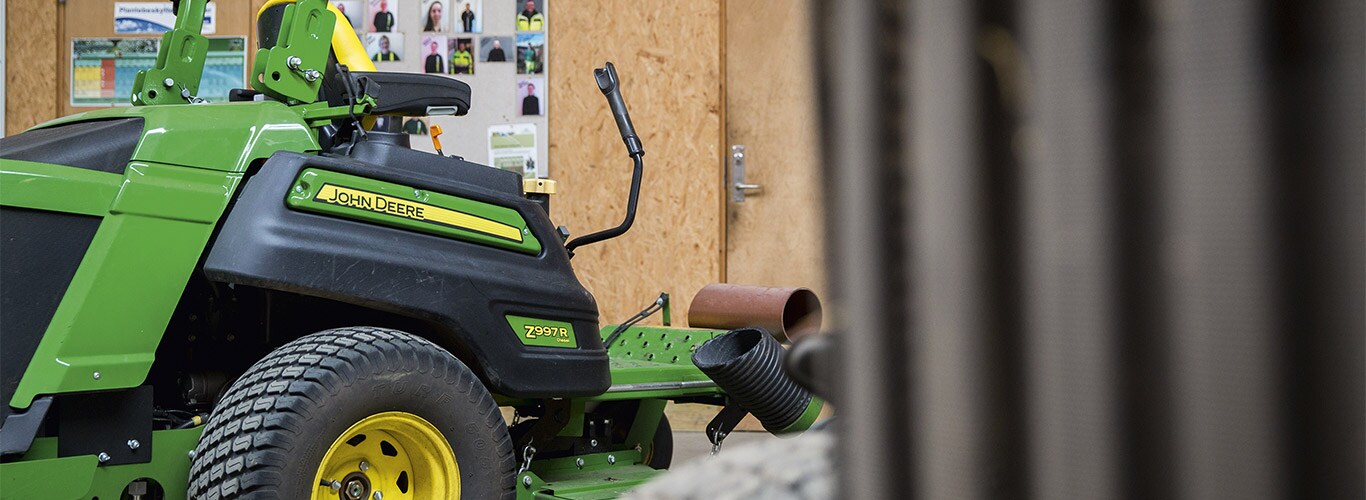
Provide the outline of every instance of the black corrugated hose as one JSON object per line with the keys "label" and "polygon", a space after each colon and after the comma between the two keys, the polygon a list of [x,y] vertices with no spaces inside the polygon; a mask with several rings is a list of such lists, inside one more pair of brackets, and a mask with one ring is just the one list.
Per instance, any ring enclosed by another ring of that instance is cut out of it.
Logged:
{"label": "black corrugated hose", "polygon": [[792,380],[784,371],[782,361],[786,353],[784,348],[764,330],[759,328],[743,328],[734,330],[708,341],[696,349],[692,356],[694,364],[720,386],[740,406],[751,413],[771,432],[777,432],[787,428],[798,420],[811,402],[812,394]]}

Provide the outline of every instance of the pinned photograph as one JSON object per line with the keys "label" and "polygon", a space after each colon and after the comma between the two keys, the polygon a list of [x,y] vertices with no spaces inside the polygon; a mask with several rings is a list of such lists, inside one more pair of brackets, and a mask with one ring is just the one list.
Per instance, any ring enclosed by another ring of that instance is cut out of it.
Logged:
{"label": "pinned photograph", "polygon": [[540,74],[544,72],[544,65],[545,35],[541,33],[534,33],[530,34],[516,34],[516,46],[517,74]]}
{"label": "pinned photograph", "polygon": [[495,37],[487,36],[480,39],[480,55],[479,60],[483,62],[509,62],[508,52],[515,45],[513,36],[505,36]]}
{"label": "pinned photograph", "polygon": [[450,0],[452,8],[450,12],[450,16],[454,22],[455,32],[464,33],[478,33],[482,32],[482,20],[483,14],[481,0]]}
{"label": "pinned photograph", "polygon": [[373,61],[378,62],[395,62],[402,61],[404,44],[402,33],[371,33],[367,35],[367,52]]}
{"label": "pinned photograph", "polygon": [[474,71],[473,38],[451,38],[448,45],[449,51],[450,73],[460,75],[473,75]]}
{"label": "pinned photograph", "polygon": [[517,93],[520,111],[518,115],[525,116],[541,116],[545,114],[544,87],[544,78],[528,78],[519,80],[517,84]]}
{"label": "pinned photograph", "polygon": [[545,30],[544,0],[526,0],[517,2],[517,8],[516,27],[517,31],[535,31],[539,32]]}
{"label": "pinned photograph", "polygon": [[535,124],[526,124],[491,125],[488,130],[488,141],[490,166],[520,174],[525,178],[547,177],[545,165],[537,160],[537,132]]}
{"label": "pinned photograph", "polygon": [[422,37],[421,46],[421,54],[425,56],[424,61],[424,73],[432,73],[443,74],[447,72],[446,59],[444,53],[448,43],[446,36],[427,35]]}
{"label": "pinned photograph", "polygon": [[424,136],[429,135],[427,118],[405,118],[402,125],[403,132],[410,135],[417,135]]}
{"label": "pinned photograph", "polygon": [[444,33],[449,31],[450,24],[449,19],[446,15],[447,0],[422,0],[422,17],[423,27],[422,31],[427,32]]}
{"label": "pinned photograph", "polygon": [[335,6],[345,19],[351,26],[353,30],[359,33],[363,30],[362,24],[365,19],[365,12],[363,0],[333,0],[331,3]]}
{"label": "pinned photograph", "polygon": [[397,0],[392,1],[388,0],[369,0],[370,23],[368,27],[368,32],[381,33],[387,33],[395,31],[397,24],[396,16]]}

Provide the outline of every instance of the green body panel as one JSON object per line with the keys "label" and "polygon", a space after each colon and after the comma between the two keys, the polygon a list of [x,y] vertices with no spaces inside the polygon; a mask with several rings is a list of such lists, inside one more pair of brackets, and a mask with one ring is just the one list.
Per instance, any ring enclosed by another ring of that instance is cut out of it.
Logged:
{"label": "green body panel", "polygon": [[105,216],[118,193],[123,177],[116,174],[27,161],[0,160],[0,203],[10,206],[57,211],[96,216]]}
{"label": "green body panel", "polygon": [[525,317],[507,314],[506,318],[513,331],[524,345],[545,347],[566,348],[577,348],[577,343],[572,324],[566,322]]}
{"label": "green body panel", "polygon": [[103,217],[90,246],[40,342],[9,404],[25,409],[36,395],[135,387],[143,383],[172,312],[217,223],[249,165],[280,150],[315,151],[319,147],[297,111],[276,102],[228,104],[113,108],[74,115],[42,125],[47,126],[86,120],[137,117],[144,118],[143,135],[123,175],[34,162],[0,160],[0,205],[66,212]]}
{"label": "green body panel", "polygon": [[285,202],[296,209],[355,219],[532,254],[540,253],[542,246],[531,233],[526,222],[515,209],[352,175],[311,168],[301,172]]}
{"label": "green body panel", "polygon": [[[203,252],[218,219],[243,174],[134,162],[128,166],[123,182],[35,352],[9,404],[23,409],[39,394],[135,387],[144,381],[165,328],[192,271]],[[0,193],[0,204],[9,205],[8,193]]]}
{"label": "green body panel", "polygon": [[49,500],[88,499],[93,498],[118,499],[128,483],[138,478],[152,478],[162,486],[168,499],[185,498],[190,464],[188,453],[197,444],[202,428],[156,431],[152,433],[151,461],[147,463],[99,467],[96,456],[90,455],[57,458],[57,438],[38,438],[29,451],[18,461],[0,464],[0,500],[39,499]]}
{"label": "green body panel", "polygon": [[179,5],[174,28],[163,35],[155,67],[139,71],[135,77],[131,102],[135,105],[186,104],[191,101],[186,97],[197,95],[209,45],[208,39],[200,34],[207,0],[184,0]]}
{"label": "green body panel", "polygon": [[[588,401],[614,401],[658,398],[669,399],[688,397],[721,396],[725,393],[691,362],[691,352],[701,343],[726,331],[716,330],[637,326],[630,328],[608,348],[611,385],[606,393],[580,399]],[[494,395],[500,405],[512,406],[527,402]],[[607,325],[600,332],[604,339],[615,329],[616,325]]]}
{"label": "green body panel", "polygon": [[159,163],[233,172],[244,172],[253,161],[266,158],[277,151],[311,152],[319,150],[314,130],[309,128],[299,109],[276,102],[264,101],[175,106],[116,107],[80,113],[41,124],[40,128],[81,121],[141,117],[144,121],[143,135],[131,160]]}
{"label": "green body panel", "polygon": [[[726,332],[722,330],[643,326],[632,326],[607,347],[610,361],[611,386],[607,392],[587,399],[601,401],[649,398],[672,398],[694,396],[722,395],[722,391],[691,362],[691,353],[702,343]],[[607,325],[599,332],[605,340],[618,325]]]}
{"label": "green body panel", "polygon": [[632,447],[639,446],[643,453],[648,453],[659,424],[669,401],[662,399],[642,399],[639,403],[635,419],[628,431],[626,445]]}

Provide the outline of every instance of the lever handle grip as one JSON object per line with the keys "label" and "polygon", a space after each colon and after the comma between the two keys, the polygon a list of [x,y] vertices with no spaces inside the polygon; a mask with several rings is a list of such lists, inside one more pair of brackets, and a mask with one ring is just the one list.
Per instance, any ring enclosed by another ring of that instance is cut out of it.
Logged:
{"label": "lever handle grip", "polygon": [[601,91],[607,99],[618,128],[630,156],[644,155],[643,145],[635,131],[619,88],[619,79],[614,66],[611,62],[607,62],[604,68],[598,68],[594,70],[595,79]]}

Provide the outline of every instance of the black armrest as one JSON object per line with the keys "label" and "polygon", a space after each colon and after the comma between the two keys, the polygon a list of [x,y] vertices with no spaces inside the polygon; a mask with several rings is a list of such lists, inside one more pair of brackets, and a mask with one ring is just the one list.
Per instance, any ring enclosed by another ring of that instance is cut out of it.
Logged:
{"label": "black armrest", "polygon": [[365,92],[376,99],[378,105],[371,114],[410,116],[450,115],[465,115],[470,108],[471,90],[469,85],[461,81],[435,74],[384,72],[349,72],[358,90],[362,79],[368,79]]}

